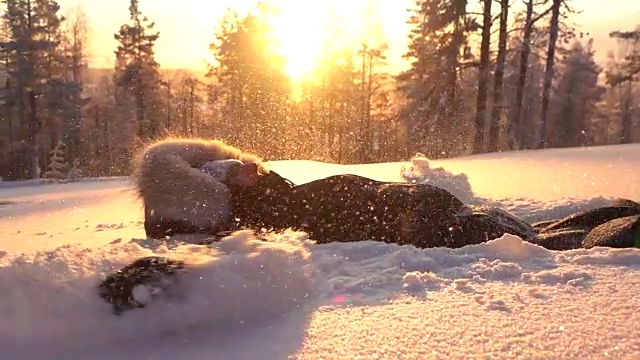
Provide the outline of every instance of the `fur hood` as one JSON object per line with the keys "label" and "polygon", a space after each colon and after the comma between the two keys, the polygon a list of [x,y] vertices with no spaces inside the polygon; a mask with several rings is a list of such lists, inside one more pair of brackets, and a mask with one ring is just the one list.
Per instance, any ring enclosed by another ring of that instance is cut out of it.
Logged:
{"label": "fur hood", "polygon": [[154,143],[145,148],[136,159],[134,175],[139,196],[143,202],[145,213],[145,229],[149,237],[155,228],[166,232],[167,225],[202,230],[203,233],[214,233],[225,229],[231,220],[230,199],[229,189],[220,181],[199,169],[204,164],[211,161],[227,159],[235,159],[245,162],[257,162],[262,172],[268,172],[259,156],[244,152],[219,140],[168,138]]}

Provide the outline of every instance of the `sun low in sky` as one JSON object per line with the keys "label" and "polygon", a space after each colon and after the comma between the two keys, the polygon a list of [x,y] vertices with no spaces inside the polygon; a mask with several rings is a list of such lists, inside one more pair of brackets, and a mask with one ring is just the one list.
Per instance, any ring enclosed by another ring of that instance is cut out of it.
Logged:
{"label": "sun low in sky", "polygon": [[[392,29],[405,29],[408,13],[401,11],[392,12],[387,14],[385,23],[384,0],[330,0],[310,2],[295,0],[273,0],[272,2],[281,9],[279,14],[274,17],[271,21],[281,54],[285,56],[287,62],[286,71],[294,79],[299,79],[310,73],[318,67],[325,48],[323,44],[330,41],[339,41],[336,47],[351,48],[354,52],[364,44],[375,46],[394,40],[405,45],[406,41],[398,41],[403,36],[394,36]],[[401,51],[396,51],[397,57],[401,58]]]}
{"label": "sun low in sky", "polygon": [[[355,51],[364,41],[373,44],[388,43],[387,56],[390,70],[397,71],[407,66],[403,56],[407,48],[409,27],[406,23],[409,16],[407,9],[413,6],[415,0],[268,0],[281,9],[281,13],[271,20],[279,46],[279,50],[287,59],[286,70],[293,79],[300,79],[314,70],[319,64],[323,49],[322,43],[336,30],[331,28],[331,19],[336,16],[345,20],[339,36],[340,41],[352,45]],[[228,8],[236,9],[241,15],[255,6],[257,0],[139,0],[139,6],[144,15],[155,22],[161,36],[156,45],[156,58],[163,68],[186,68],[205,71],[207,61],[211,56],[209,45],[214,39],[215,29]],[[79,4],[85,9],[91,28],[91,65],[95,67],[113,67],[116,42],[113,37],[121,25],[129,21],[129,0],[58,0],[63,10]],[[611,6],[600,0],[579,0],[573,5],[583,11],[578,22],[594,37],[598,59],[606,58],[606,51],[616,46],[608,37],[608,32],[620,28],[634,28],[640,13],[640,5],[634,0],[616,0],[616,6]]]}
{"label": "sun low in sky", "polygon": [[[329,4],[336,1],[317,2],[309,4],[294,0],[275,1],[281,12],[275,18],[270,20],[278,46],[278,50],[286,59],[286,72],[294,79],[300,79],[315,69],[318,65],[322,49],[321,43],[327,40],[329,22],[328,17],[330,11]],[[357,1],[347,2],[346,10],[353,12],[358,12]]]}

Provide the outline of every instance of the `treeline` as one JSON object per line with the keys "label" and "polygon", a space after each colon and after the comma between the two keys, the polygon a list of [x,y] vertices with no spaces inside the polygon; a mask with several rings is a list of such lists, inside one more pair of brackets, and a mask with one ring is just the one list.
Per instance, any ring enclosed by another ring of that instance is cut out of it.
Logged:
{"label": "treeline", "polygon": [[59,6],[55,1],[39,0],[7,0],[2,25],[2,87],[2,105],[0,115],[0,130],[1,178],[20,179],[38,177],[45,156],[54,148],[58,141],[65,143],[71,160],[78,157],[81,151],[81,135],[82,108],[88,103],[82,92],[82,73],[86,65],[86,48],[85,19],[80,15],[66,19],[58,14]]}
{"label": "treeline", "polygon": [[626,143],[640,140],[640,134],[632,122],[640,115],[635,94],[638,90],[636,74],[640,71],[639,31],[610,33],[619,41],[619,54],[610,54],[610,60],[605,69],[595,63],[591,39],[570,21],[577,12],[572,8],[579,3],[566,0],[523,0],[524,6],[516,7],[509,1],[482,0],[473,3],[463,0],[427,0],[418,2],[411,21],[414,26],[408,55],[413,59],[412,67],[398,77],[400,87],[408,101],[398,115],[409,127],[412,138],[410,143],[433,157],[510,150]]}
{"label": "treeline", "polygon": [[386,46],[377,39],[363,39],[357,47],[339,41],[346,20],[335,15],[319,67],[307,79],[292,81],[285,72],[286,60],[278,51],[268,20],[276,8],[261,2],[246,16],[229,10],[212,36],[211,50],[215,60],[203,78],[186,71],[163,72],[154,56],[155,41],[161,36],[138,8],[138,0],[130,0],[130,20],[114,33],[118,44],[114,69],[95,78],[96,71],[87,68],[88,24],[81,7],[63,16],[55,0],[5,0],[6,10],[3,17],[2,67],[5,81],[0,112],[0,176],[5,179],[21,179],[72,173],[97,176],[130,174],[130,160],[140,146],[165,135],[217,137],[270,159],[309,159],[345,163],[358,163],[400,160],[420,151],[433,158],[512,149],[594,145],[632,142],[640,139],[635,121],[639,116],[637,75],[640,71],[640,31],[613,31],[620,45],[604,69],[595,63],[591,40],[570,22],[573,5],[567,0],[524,0],[525,7],[512,7],[507,0],[418,0],[409,23],[413,25],[407,57],[409,69],[394,77],[386,65]]}

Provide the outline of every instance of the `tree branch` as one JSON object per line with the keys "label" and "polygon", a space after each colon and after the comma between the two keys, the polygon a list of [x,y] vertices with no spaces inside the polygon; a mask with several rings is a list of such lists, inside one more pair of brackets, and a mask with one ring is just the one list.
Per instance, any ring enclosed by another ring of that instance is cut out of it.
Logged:
{"label": "tree branch", "polygon": [[541,13],[539,14],[531,20],[531,25],[535,24],[538,21],[545,16],[551,12],[553,7],[551,6]]}

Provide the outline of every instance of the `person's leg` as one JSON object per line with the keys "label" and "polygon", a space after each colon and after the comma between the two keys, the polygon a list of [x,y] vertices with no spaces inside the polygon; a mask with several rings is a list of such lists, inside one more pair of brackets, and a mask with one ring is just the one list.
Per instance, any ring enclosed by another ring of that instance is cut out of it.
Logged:
{"label": "person's leg", "polygon": [[401,235],[400,242],[423,248],[432,247],[445,247],[456,248],[484,242],[501,237],[506,233],[518,236],[525,240],[533,238],[537,232],[531,225],[516,216],[498,208],[482,206],[466,206],[455,196],[444,189],[424,184],[395,184],[387,186],[384,192],[385,197],[393,199],[389,207],[400,215],[401,222],[398,228]]}
{"label": "person's leg", "polygon": [[620,206],[606,206],[584,211],[578,212],[540,228],[540,233],[546,233],[564,229],[583,229],[589,231],[598,226],[615,219],[628,216],[639,215],[640,213],[640,207],[632,206],[622,205]]}
{"label": "person's leg", "polygon": [[583,248],[602,247],[625,248],[636,247],[640,248],[640,215],[633,215],[614,219],[596,227],[587,234],[582,243]]}
{"label": "person's leg", "polygon": [[466,207],[460,200],[446,190],[429,185],[417,184],[390,183],[382,186],[380,192],[380,204],[385,210],[384,218],[392,223],[394,234],[391,241],[403,245],[408,244],[420,248],[443,247],[459,247],[464,245],[463,239],[457,236],[460,232],[460,225],[456,215]]}

